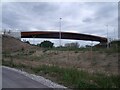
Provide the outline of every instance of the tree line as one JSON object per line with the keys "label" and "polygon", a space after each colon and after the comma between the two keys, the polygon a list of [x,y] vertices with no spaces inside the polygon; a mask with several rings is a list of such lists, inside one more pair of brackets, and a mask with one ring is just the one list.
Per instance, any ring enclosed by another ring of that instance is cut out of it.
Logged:
{"label": "tree line", "polygon": [[[45,48],[53,48],[54,47],[54,43],[50,41],[46,40],[42,42],[37,44],[37,46]],[[79,48],[80,47],[79,43],[75,42],[71,42],[73,43],[67,43],[63,46],[60,47],[73,48]],[[26,43],[30,44],[30,42],[28,41],[23,41]],[[58,45],[58,47],[59,47],[59,46]]]}

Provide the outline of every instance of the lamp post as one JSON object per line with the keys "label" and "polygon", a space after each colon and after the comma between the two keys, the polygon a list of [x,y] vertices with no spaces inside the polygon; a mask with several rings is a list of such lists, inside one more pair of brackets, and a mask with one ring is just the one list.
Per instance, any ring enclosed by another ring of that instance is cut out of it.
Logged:
{"label": "lamp post", "polygon": [[63,18],[60,18],[60,26],[59,31],[60,29],[59,34],[59,38],[60,48],[61,46],[61,19]]}

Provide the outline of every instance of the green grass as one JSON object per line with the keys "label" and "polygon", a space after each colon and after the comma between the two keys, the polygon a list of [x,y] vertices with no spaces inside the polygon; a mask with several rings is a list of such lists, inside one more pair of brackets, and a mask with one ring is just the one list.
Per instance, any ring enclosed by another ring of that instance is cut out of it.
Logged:
{"label": "green grass", "polygon": [[34,67],[34,68],[30,66],[26,66],[22,64],[17,64],[19,65],[14,64],[10,64],[12,63],[7,61],[6,63],[4,60],[3,65],[4,65],[17,68],[23,68],[25,69],[23,70],[28,69],[34,73],[40,75],[40,74],[44,75],[42,74],[49,76],[53,78],[56,78],[58,83],[61,83],[66,86],[70,88],[120,88],[120,76],[113,76],[115,75],[108,76],[104,74],[100,73],[97,73],[91,74],[87,72],[82,70],[80,71],[76,70],[78,69],[72,68],[61,68],[57,66],[51,66],[43,65],[38,67]]}

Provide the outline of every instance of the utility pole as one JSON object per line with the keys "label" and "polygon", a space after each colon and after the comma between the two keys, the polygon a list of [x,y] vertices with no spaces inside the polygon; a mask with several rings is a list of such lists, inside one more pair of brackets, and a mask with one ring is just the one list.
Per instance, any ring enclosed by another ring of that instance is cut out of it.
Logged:
{"label": "utility pole", "polygon": [[91,41],[91,60],[93,60],[93,47],[92,49],[93,45],[93,41]]}
{"label": "utility pole", "polygon": [[63,18],[60,18],[60,26],[59,37],[59,42],[61,48],[61,19]]}
{"label": "utility pole", "polygon": [[32,36],[33,40],[33,46],[35,44],[35,40],[34,40],[36,36],[34,35]]}
{"label": "utility pole", "polygon": [[106,25],[107,27],[107,50],[109,47],[109,42],[108,31],[108,25]]}
{"label": "utility pole", "polygon": [[114,26],[114,41],[116,39],[116,35],[115,28]]}

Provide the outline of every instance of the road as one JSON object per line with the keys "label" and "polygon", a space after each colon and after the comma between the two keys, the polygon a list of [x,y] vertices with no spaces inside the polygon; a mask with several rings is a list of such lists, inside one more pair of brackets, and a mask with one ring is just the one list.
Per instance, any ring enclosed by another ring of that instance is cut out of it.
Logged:
{"label": "road", "polygon": [[34,80],[24,75],[12,70],[2,67],[2,87],[5,88],[50,88],[42,84],[41,83]]}

